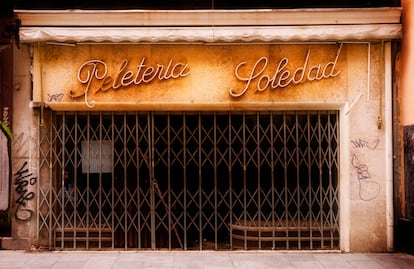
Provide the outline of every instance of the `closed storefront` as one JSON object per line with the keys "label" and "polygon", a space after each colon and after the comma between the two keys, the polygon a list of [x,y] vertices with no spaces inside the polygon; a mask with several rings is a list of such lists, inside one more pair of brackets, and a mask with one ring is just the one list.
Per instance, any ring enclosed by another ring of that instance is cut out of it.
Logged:
{"label": "closed storefront", "polygon": [[[16,13],[22,20],[21,38],[24,45],[22,56],[30,67],[33,86],[31,106],[34,115],[30,125],[34,147],[27,161],[28,170],[37,176],[32,188],[36,199],[20,207],[18,223],[32,223],[34,240],[39,247],[58,249],[277,250],[387,250],[392,244],[391,108],[391,41],[400,35],[399,9],[368,9],[367,18],[361,19],[359,13],[339,9],[332,12],[344,21],[335,26],[324,18],[329,10],[297,11],[309,15],[313,14],[321,21],[304,26],[284,25],[277,22],[277,16],[287,16],[286,11],[266,11],[270,21],[265,23],[257,18],[265,14],[258,11],[238,11],[250,21],[235,27],[232,12],[199,11],[199,20],[191,20],[187,11],[167,11],[168,25],[159,25],[155,12],[144,13],[156,27],[123,27],[118,12],[92,12],[91,23],[102,13],[108,16],[107,27],[62,25],[47,14],[21,11]],[[222,25],[208,26],[212,15]],[[55,27],[35,26],[39,24],[59,25]],[[138,14],[126,13],[126,19]],[[79,12],[80,23],[86,18]]]}
{"label": "closed storefront", "polygon": [[[337,249],[339,238],[339,212],[338,173],[339,169],[338,116],[337,111],[316,111],[312,112],[282,112],[136,113],[90,114],[68,113],[51,115],[51,129],[46,129],[41,144],[50,150],[43,152],[43,167],[49,179],[48,188],[42,190],[42,219],[56,219],[53,223],[44,222],[41,231],[53,237],[56,247],[70,248],[75,247],[201,249]],[[50,157],[55,168],[50,171],[48,163]]]}

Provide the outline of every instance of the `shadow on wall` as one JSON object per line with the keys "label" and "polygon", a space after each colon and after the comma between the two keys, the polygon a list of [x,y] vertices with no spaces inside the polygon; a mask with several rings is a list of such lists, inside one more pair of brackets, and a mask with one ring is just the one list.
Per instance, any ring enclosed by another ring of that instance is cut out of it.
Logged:
{"label": "shadow on wall", "polygon": [[411,253],[414,253],[414,233],[411,231],[414,231],[414,125],[404,126],[404,177],[401,183],[405,193],[404,195],[405,197],[403,204],[404,212],[398,212],[400,216],[396,224],[396,229],[395,233],[396,241],[395,245],[398,250]]}
{"label": "shadow on wall", "polygon": [[414,231],[414,220],[405,219],[401,217],[398,221],[398,226],[397,224],[398,229],[396,232],[396,248],[398,251],[407,252],[413,254],[414,254],[414,233],[411,231]]}

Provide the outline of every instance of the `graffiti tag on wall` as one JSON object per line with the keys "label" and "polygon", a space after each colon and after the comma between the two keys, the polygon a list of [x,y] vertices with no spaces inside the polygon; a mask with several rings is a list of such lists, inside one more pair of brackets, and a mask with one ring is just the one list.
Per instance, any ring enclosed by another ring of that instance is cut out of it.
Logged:
{"label": "graffiti tag on wall", "polygon": [[[351,159],[351,164],[355,170],[359,186],[359,198],[364,201],[369,201],[373,200],[377,198],[380,192],[380,184],[373,179],[370,173],[368,165],[362,160],[358,156],[358,154],[354,152]],[[352,148],[355,150],[364,150],[366,149],[372,151],[376,149],[379,142],[379,138],[372,139],[362,138],[358,138],[360,139],[351,140]]]}
{"label": "graffiti tag on wall", "polygon": [[353,149],[357,149],[358,148],[363,149],[365,148],[370,150],[374,150],[377,148],[379,141],[379,139],[378,138],[370,140],[365,138],[361,138],[357,139],[351,140],[351,142]]}
{"label": "graffiti tag on wall", "polygon": [[50,94],[48,92],[48,102],[61,102],[62,98],[64,97],[64,93]]}
{"label": "graffiti tag on wall", "polygon": [[14,187],[15,185],[15,190],[17,194],[15,216],[16,219],[22,221],[27,221],[31,219],[34,213],[33,210],[28,207],[28,202],[34,199],[35,193],[28,190],[29,185],[35,185],[37,181],[37,177],[32,174],[29,170],[27,161],[26,160],[19,170],[14,174],[15,180]]}

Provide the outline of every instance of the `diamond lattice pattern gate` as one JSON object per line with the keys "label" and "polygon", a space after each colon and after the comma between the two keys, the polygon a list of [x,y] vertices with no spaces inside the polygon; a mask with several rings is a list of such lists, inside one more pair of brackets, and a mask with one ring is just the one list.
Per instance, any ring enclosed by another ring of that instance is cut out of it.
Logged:
{"label": "diamond lattice pattern gate", "polygon": [[74,113],[45,111],[45,126],[41,128],[39,145],[40,155],[40,174],[38,228],[39,243],[50,248],[65,249],[293,249],[337,249],[339,244],[338,158],[338,111],[297,112],[215,113]]}

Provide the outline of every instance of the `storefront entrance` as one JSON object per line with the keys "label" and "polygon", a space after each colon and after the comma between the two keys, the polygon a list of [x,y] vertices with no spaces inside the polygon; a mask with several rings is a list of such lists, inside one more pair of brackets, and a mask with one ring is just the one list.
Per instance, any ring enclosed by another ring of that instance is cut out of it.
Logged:
{"label": "storefront entrance", "polygon": [[339,120],[337,111],[279,112],[158,113],[152,112],[120,113],[44,112],[45,127],[41,127],[40,150],[39,227],[39,244],[58,249],[181,249],[185,250],[230,249],[301,249],[339,249]]}

